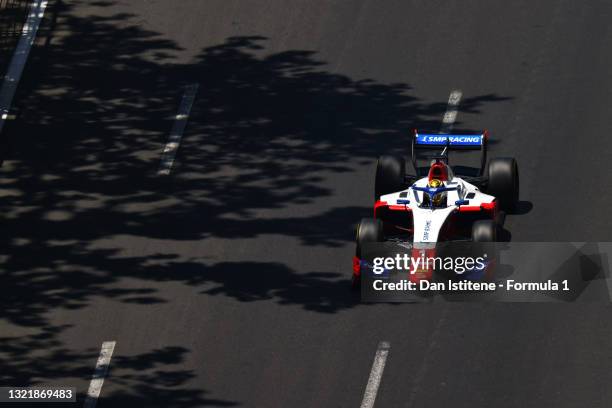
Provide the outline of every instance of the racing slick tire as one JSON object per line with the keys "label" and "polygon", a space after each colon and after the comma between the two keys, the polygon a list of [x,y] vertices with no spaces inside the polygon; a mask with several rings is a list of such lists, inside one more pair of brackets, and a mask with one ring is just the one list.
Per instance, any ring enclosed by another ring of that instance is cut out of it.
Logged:
{"label": "racing slick tire", "polygon": [[395,156],[380,156],[377,163],[375,182],[375,200],[379,200],[380,196],[402,190],[404,188],[406,168],[405,159]]}
{"label": "racing slick tire", "polygon": [[491,220],[478,220],[473,223],[472,230],[472,242],[496,242],[497,238],[497,225],[495,221]]}
{"label": "racing slick tire", "polygon": [[383,224],[380,219],[368,218],[362,218],[357,228],[356,241],[356,256],[359,257],[361,256],[361,246],[365,243],[382,242],[384,237],[383,230]]}
{"label": "racing slick tire", "polygon": [[[384,238],[383,229],[383,222],[379,219],[367,218],[363,218],[357,227],[356,238],[356,257],[361,259],[361,249],[362,245],[367,243],[382,242]],[[361,280],[353,274],[351,287],[357,290],[360,286]]]}
{"label": "racing slick tire", "polygon": [[509,212],[513,211],[516,207],[519,200],[519,175],[517,161],[513,158],[495,158],[489,161],[487,172],[488,180],[487,193],[496,197],[502,210]]}
{"label": "racing slick tire", "polygon": [[493,220],[477,220],[472,226],[472,241],[476,243],[472,247],[472,257],[477,258],[483,256],[487,258],[486,267],[482,270],[482,274],[479,279],[488,282],[494,282],[495,278],[496,263],[499,257],[498,247],[495,243],[497,240],[497,236],[498,224]]}

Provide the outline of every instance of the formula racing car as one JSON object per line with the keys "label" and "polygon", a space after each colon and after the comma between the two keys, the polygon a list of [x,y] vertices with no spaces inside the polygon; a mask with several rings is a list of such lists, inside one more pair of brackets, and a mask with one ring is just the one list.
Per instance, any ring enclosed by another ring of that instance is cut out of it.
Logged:
{"label": "formula racing car", "polygon": [[[356,242],[356,252],[353,262],[353,286],[359,286],[361,273],[364,265],[364,249],[368,244],[393,241],[412,251],[415,257],[419,251],[433,257],[437,243],[452,241],[493,242],[497,240],[498,231],[506,213],[516,209],[519,197],[519,173],[515,158],[495,158],[488,161],[486,157],[488,136],[488,131],[476,134],[449,134],[419,133],[416,129],[412,138],[411,161],[414,174],[407,174],[405,158],[397,156],[382,156],[378,159],[375,182],[374,218],[363,218],[357,227]],[[479,165],[475,167],[449,163],[449,154],[463,151],[473,155],[479,151]],[[429,268],[411,272],[411,280],[431,279],[433,271]]]}

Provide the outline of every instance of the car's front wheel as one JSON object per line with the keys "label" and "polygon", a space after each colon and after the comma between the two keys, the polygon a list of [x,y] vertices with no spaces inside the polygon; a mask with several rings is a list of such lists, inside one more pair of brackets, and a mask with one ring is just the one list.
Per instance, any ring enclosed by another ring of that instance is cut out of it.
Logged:
{"label": "car's front wheel", "polygon": [[[383,223],[380,219],[364,218],[360,222],[357,228],[356,235],[356,257],[361,261],[362,253],[362,248],[366,245],[370,243],[382,242],[384,239]],[[353,273],[352,278],[352,289],[359,289],[361,281],[360,276]]]}
{"label": "car's front wheel", "polygon": [[363,245],[369,243],[382,242],[384,237],[383,227],[383,223],[380,219],[368,218],[363,218],[360,222],[357,228],[356,241],[357,250],[356,251],[356,256],[361,258],[361,249]]}
{"label": "car's front wheel", "polygon": [[492,220],[480,220],[473,223],[472,229],[472,241],[477,242],[496,242],[497,238],[497,224]]}

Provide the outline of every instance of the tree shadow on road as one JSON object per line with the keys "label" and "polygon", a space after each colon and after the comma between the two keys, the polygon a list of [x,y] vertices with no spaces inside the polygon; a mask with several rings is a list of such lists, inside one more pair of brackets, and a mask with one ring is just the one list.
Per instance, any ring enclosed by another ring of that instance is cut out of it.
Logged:
{"label": "tree shadow on road", "polygon": [[[109,367],[109,375],[112,379],[106,381],[105,387],[108,389],[110,380],[115,392],[105,392],[104,405],[115,407],[143,406],[150,407],[191,407],[202,406],[221,407],[238,406],[238,402],[209,398],[207,390],[187,385],[195,376],[194,372],[180,367],[191,354],[186,348],[178,346],[166,346],[161,348],[135,355],[120,355],[113,358]],[[93,348],[80,352],[65,347],[57,336],[68,327],[62,326],[45,326],[39,334],[29,335],[20,338],[0,337],[0,348],[2,352],[0,382],[7,386],[16,386],[47,387],[51,385],[46,381],[61,379],[64,387],[73,387],[79,380],[92,378],[99,351]],[[77,403],[83,405],[87,389],[77,388]],[[75,403],[62,403],[40,404],[36,406],[72,407]],[[23,402],[13,406],[23,406]]]}
{"label": "tree shadow on road", "polygon": [[[21,285],[37,293],[26,317],[17,313],[25,306],[9,295],[5,309],[16,309],[12,318],[22,323],[39,324],[38,317],[50,307],[82,307],[91,294],[104,294],[104,286],[127,276],[142,278],[152,255],[139,256],[137,247],[125,256],[129,241],[98,248],[97,242],[121,236],[178,243],[211,239],[225,240],[220,245],[249,247],[246,239],[277,235],[297,240],[303,251],[318,246],[342,248],[352,240],[351,224],[370,213],[370,194],[359,194],[370,181],[356,178],[360,171],[380,153],[406,151],[408,129],[437,127],[446,107],[444,102],[426,103],[420,100],[406,83],[387,84],[372,80],[356,80],[328,70],[312,51],[291,50],[262,56],[267,39],[259,36],[234,37],[219,45],[205,48],[191,64],[167,63],[179,46],[130,22],[133,16],[125,14],[84,18],[71,14],[71,7],[59,2],[55,10],[61,17],[56,29],[64,33],[39,54],[35,52],[17,99],[23,115],[7,132],[12,147],[2,180],[4,271],[13,290]],[[200,89],[172,177],[163,179],[156,175],[161,152],[181,96],[180,86],[198,82]],[[510,98],[490,94],[469,98],[469,111],[477,111],[482,104],[504,101]],[[177,267],[186,260],[161,243],[157,255],[176,257]],[[114,291],[107,295],[120,298],[130,295]],[[72,288],[64,294],[57,291],[59,287]],[[257,260],[247,255],[245,263]],[[115,3],[101,2],[101,8]],[[210,246],[211,254],[220,246]]]}
{"label": "tree shadow on road", "polygon": [[[365,163],[373,163],[379,153],[407,151],[409,128],[437,128],[446,108],[446,102],[426,103],[406,84],[353,79],[330,70],[314,51],[292,50],[265,55],[267,38],[259,36],[232,37],[220,44],[204,48],[194,61],[186,64],[174,63],[172,57],[181,47],[153,32],[143,30],[129,14],[88,17],[78,16],[70,6],[57,1],[54,6],[56,31],[61,33],[42,50],[35,50],[17,97],[21,118],[5,128],[10,146],[0,185],[2,192],[2,253],[0,306],[11,325],[50,329],[49,317],[55,310],[84,308],[96,298],[105,298],[140,306],[171,301],[158,286],[170,281],[195,287],[200,296],[223,296],[247,303],[270,302],[328,314],[354,308],[359,301],[349,294],[351,225],[370,213],[371,180],[361,180]],[[181,98],[182,86],[198,82],[199,90],[171,177],[157,176],[160,157]],[[274,249],[278,253],[294,253],[294,263],[261,255],[262,249],[270,236],[279,237],[287,244]],[[317,248],[334,248],[338,250],[317,260],[317,267],[303,269],[301,259]],[[484,104],[505,101],[507,97],[489,94],[470,98],[469,111],[476,111]],[[25,379],[46,368],[42,363],[34,367],[8,366]],[[36,346],[25,339],[19,349],[5,351],[14,358]],[[330,266],[332,259],[346,258],[346,271]],[[175,406],[201,406],[193,395]],[[123,286],[124,279],[138,279],[141,287]],[[190,245],[203,252],[188,254]],[[100,8],[114,5],[110,2],[99,2]],[[186,380],[178,375],[174,385]]]}

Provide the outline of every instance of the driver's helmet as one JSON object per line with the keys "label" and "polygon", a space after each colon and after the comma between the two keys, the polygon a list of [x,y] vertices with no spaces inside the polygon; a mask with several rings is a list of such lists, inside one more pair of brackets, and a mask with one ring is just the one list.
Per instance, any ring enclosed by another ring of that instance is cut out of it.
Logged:
{"label": "driver's helmet", "polygon": [[[434,207],[438,207],[442,206],[446,198],[446,192],[441,192],[430,197],[432,203]],[[428,183],[428,187],[433,188],[438,188],[443,186],[443,182],[441,180],[437,179],[433,178],[435,179],[431,179]]]}

